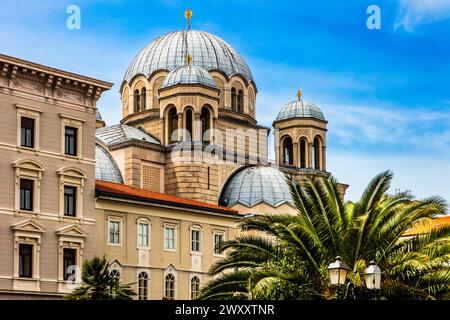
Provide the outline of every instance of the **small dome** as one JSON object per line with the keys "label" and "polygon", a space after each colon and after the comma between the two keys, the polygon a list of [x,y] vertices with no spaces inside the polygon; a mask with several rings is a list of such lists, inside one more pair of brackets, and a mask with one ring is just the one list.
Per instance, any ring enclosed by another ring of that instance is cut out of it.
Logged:
{"label": "small dome", "polygon": [[322,120],[326,120],[323,114],[317,105],[313,103],[306,101],[302,99],[298,99],[298,100],[288,103],[282,107],[278,114],[276,121],[281,120],[293,118],[314,118]]}
{"label": "small dome", "polygon": [[252,207],[261,203],[265,203],[273,207],[277,207],[285,203],[293,203],[289,187],[286,181],[285,175],[279,170],[273,167],[265,166],[254,166],[250,167],[245,167],[232,175],[225,184],[220,197],[220,204],[225,206],[232,207],[237,204],[241,204],[248,207]]}
{"label": "small dome", "polygon": [[169,73],[166,77],[161,87],[161,88],[165,88],[180,84],[198,84],[203,85],[214,88],[218,88],[217,87],[213,78],[207,71],[199,67],[191,65],[185,65],[180,67],[179,67]]}
{"label": "small dome", "polygon": [[218,70],[224,73],[229,77],[236,75],[242,75],[249,83],[253,81],[253,77],[249,67],[237,51],[222,39],[206,32],[194,30],[187,30],[183,31],[172,32],[161,36],[150,43],[140,51],[130,64],[124,76],[125,81],[130,82],[135,75],[142,74],[148,77],[154,72],[158,70],[167,70],[171,71],[180,66],[184,65],[185,57],[187,52],[193,53],[193,57],[192,64],[208,71],[213,70]]}
{"label": "small dome", "polygon": [[96,160],[95,175],[95,179],[98,180],[113,182],[123,184],[124,182],[119,168],[116,162],[107,149],[98,143],[96,143]]}

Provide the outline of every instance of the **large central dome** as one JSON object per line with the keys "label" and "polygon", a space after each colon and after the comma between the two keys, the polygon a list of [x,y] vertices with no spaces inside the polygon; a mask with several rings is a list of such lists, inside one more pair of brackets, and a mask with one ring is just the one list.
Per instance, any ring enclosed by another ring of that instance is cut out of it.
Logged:
{"label": "large central dome", "polygon": [[185,65],[185,58],[188,53],[193,57],[192,64],[208,71],[214,70],[218,70],[224,73],[229,77],[236,75],[242,75],[249,83],[253,81],[253,77],[249,68],[242,57],[238,54],[236,50],[220,38],[206,32],[190,30],[169,33],[161,36],[143,48],[133,60],[125,73],[124,80],[129,82],[136,74],[143,74],[148,77],[154,72],[158,70],[165,69],[171,71],[180,66]]}

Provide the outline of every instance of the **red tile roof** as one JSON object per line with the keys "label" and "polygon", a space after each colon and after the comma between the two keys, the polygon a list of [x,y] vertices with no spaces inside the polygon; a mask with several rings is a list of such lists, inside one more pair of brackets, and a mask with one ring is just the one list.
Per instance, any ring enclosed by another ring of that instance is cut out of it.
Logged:
{"label": "red tile roof", "polygon": [[216,211],[224,213],[238,215],[239,211],[230,208],[182,198],[170,195],[143,189],[127,185],[104,181],[96,180],[96,191],[102,193],[106,194],[132,198],[140,200],[155,202],[159,202],[181,206],[192,207],[200,209]]}
{"label": "red tile roof", "polygon": [[414,236],[419,234],[423,234],[429,232],[431,229],[446,226],[450,226],[450,216],[442,216],[444,217],[435,218],[428,222],[420,224],[416,226],[410,230],[405,233],[404,236]]}

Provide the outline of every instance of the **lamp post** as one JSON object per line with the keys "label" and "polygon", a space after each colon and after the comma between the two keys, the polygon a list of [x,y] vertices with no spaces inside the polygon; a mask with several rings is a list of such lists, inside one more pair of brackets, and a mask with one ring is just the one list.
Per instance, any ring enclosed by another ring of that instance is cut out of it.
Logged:
{"label": "lamp post", "polygon": [[346,263],[344,262],[340,256],[337,256],[335,261],[331,263],[328,267],[329,277],[330,277],[331,285],[336,286],[338,286],[338,297],[339,297],[340,289],[339,287],[345,285],[346,279],[347,274],[350,269]]}
{"label": "lamp post", "polygon": [[[335,261],[331,263],[328,267],[328,269],[330,280],[332,286],[338,286],[338,299],[341,299],[342,295],[340,295],[340,288],[346,284],[346,280],[348,273],[350,269],[340,256],[337,256]],[[376,264],[373,260],[369,264],[369,266],[365,269],[364,274],[367,289],[373,292],[375,297],[376,291],[377,290],[381,289],[381,270]],[[354,285],[352,281],[348,281],[345,295],[342,299],[348,299],[355,298],[354,289]]]}
{"label": "lamp post", "polygon": [[367,289],[371,290],[374,294],[373,293],[374,298],[376,294],[376,290],[382,289],[381,288],[381,280],[382,274],[381,270],[376,264],[373,260],[369,262],[369,266],[365,269],[364,274]]}

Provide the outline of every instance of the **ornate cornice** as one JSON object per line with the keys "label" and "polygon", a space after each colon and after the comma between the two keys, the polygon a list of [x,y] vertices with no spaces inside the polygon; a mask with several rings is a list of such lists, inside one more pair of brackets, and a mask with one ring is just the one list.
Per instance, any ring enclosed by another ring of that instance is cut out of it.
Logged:
{"label": "ornate cornice", "polygon": [[[102,92],[110,89],[114,84],[57,69],[12,57],[6,55],[0,54],[0,76],[9,79],[9,86],[21,87],[43,93],[45,88],[54,90],[55,94],[60,97],[65,95],[64,92],[70,91],[73,97],[73,93],[98,100]],[[23,81],[36,84],[33,86],[24,86]],[[80,97],[76,100],[82,101]]]}

